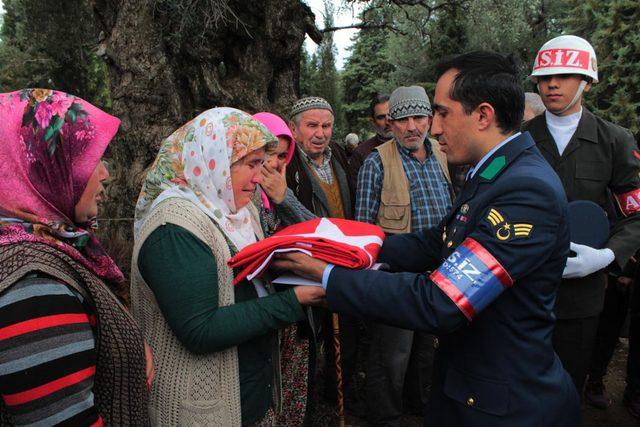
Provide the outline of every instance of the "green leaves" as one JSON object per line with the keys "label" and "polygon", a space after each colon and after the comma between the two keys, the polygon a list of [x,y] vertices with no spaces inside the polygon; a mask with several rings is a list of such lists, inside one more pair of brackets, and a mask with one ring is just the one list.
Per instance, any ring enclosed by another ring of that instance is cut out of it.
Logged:
{"label": "green leaves", "polygon": [[53,138],[49,144],[47,151],[50,157],[54,155],[56,147],[60,141],[60,136],[58,132]]}
{"label": "green leaves", "polygon": [[[103,106],[109,106],[109,81],[104,58],[97,55],[94,48],[100,29],[95,20],[93,9],[89,1],[49,1],[27,0],[6,0],[2,1],[4,7],[3,22],[0,28],[0,92],[8,92],[21,88],[54,88],[80,96],[85,99]],[[23,100],[27,98],[26,94],[22,94]]]}
{"label": "green leaves", "polygon": [[[358,33],[351,48],[351,55],[346,62],[341,77],[343,92],[343,102],[342,106],[349,131],[359,133],[363,139],[372,130],[369,118],[369,105],[374,95],[379,92],[390,93],[393,88],[389,80],[390,75],[395,69],[387,50],[389,31],[377,28],[362,30]],[[385,15],[390,6],[381,4],[380,7],[372,8],[364,12],[361,16],[361,20],[373,25],[386,22]]]}
{"label": "green leaves", "polygon": [[86,113],[83,109],[82,104],[78,102],[74,102],[68,110],[66,114],[66,118],[68,122],[73,123],[71,124],[76,123],[77,119],[86,117]]}
{"label": "green leaves", "polygon": [[69,109],[67,112],[66,117],[69,122],[74,123],[75,123],[77,119],[77,115],[75,111],[73,109]]}
{"label": "green leaves", "polygon": [[64,119],[57,115],[56,115],[54,116],[53,116],[50,123],[45,132],[44,137],[45,141],[49,141],[56,133],[58,133],[62,126],[64,122]]}
{"label": "green leaves", "polygon": [[60,137],[59,132],[64,122],[64,119],[57,115],[52,117],[51,121],[45,132],[44,137],[45,142],[49,144],[47,149],[49,156],[53,156],[57,145],[60,141]]}
{"label": "green leaves", "polygon": [[640,124],[637,119],[640,114],[640,93],[637,89],[640,85],[640,8],[635,0],[613,0],[604,2],[572,0],[571,4],[573,8],[566,22],[568,33],[584,37],[591,42],[597,54],[599,69],[599,82],[593,85],[591,92],[585,95],[585,100],[588,107],[606,119],[631,130],[637,139],[640,134]]}

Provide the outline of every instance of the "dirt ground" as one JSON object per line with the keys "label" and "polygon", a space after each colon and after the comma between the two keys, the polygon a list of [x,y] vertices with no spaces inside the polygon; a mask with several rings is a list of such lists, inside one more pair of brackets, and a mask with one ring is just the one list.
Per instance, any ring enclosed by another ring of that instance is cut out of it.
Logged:
{"label": "dirt ground", "polygon": [[[633,418],[622,403],[622,398],[625,386],[626,362],[628,343],[626,339],[621,339],[609,368],[605,383],[607,393],[613,404],[606,410],[602,410],[583,404],[582,412],[584,427],[640,427],[640,420]],[[335,408],[321,401],[312,425],[319,427],[338,425]],[[404,416],[400,427],[423,427],[423,418],[413,416]],[[366,426],[366,420],[347,414],[346,419],[346,425],[355,427]]]}
{"label": "dirt ground", "polygon": [[640,420],[636,419],[631,416],[622,402],[622,398],[625,386],[626,364],[628,345],[628,340],[622,338],[620,344],[614,354],[613,359],[609,367],[608,374],[605,380],[605,385],[607,394],[614,403],[606,410],[601,410],[584,404],[582,410],[584,427],[635,427],[640,426]]}

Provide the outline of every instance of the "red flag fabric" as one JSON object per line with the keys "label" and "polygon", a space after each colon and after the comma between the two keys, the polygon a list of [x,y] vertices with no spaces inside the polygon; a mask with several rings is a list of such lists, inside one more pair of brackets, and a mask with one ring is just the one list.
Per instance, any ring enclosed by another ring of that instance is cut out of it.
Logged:
{"label": "red flag fabric", "polygon": [[337,265],[355,269],[372,267],[376,261],[385,236],[381,228],[372,224],[336,218],[317,218],[284,228],[270,237],[247,246],[228,261],[228,265],[233,268],[240,268],[241,272],[234,278],[234,284],[238,284],[246,278],[250,280],[261,275],[268,268],[275,253],[282,252],[297,251],[305,253],[313,257]]}

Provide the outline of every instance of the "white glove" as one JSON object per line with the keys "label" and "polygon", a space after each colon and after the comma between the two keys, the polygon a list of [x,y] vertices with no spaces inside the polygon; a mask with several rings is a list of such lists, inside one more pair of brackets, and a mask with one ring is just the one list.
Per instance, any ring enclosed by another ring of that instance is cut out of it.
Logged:
{"label": "white glove", "polygon": [[615,259],[615,255],[609,248],[597,249],[584,245],[582,245],[571,242],[570,249],[576,253],[576,257],[567,257],[567,263],[563,272],[563,278],[568,279],[582,278],[606,267]]}

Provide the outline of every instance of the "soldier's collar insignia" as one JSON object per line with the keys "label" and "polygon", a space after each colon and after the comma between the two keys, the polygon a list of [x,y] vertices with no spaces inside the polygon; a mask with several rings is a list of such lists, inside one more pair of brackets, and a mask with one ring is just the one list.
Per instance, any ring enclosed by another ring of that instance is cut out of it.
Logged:
{"label": "soldier's collar insignia", "polygon": [[505,167],[506,163],[506,159],[504,155],[503,156],[499,156],[493,159],[484,169],[480,174],[480,178],[481,177],[486,180],[491,180]]}
{"label": "soldier's collar insignia", "polygon": [[501,241],[506,241],[517,238],[525,238],[529,236],[533,228],[533,224],[523,223],[510,224],[498,210],[491,208],[486,218],[493,228],[494,229],[496,238]]}
{"label": "soldier's collar insignia", "polygon": [[465,203],[461,206],[460,211],[461,214],[466,215],[468,213],[469,209],[469,205]]}

